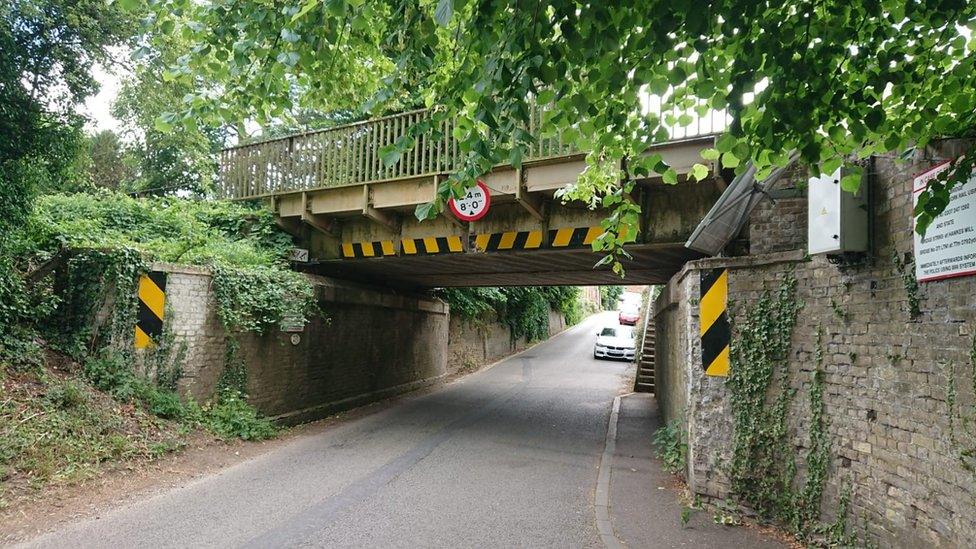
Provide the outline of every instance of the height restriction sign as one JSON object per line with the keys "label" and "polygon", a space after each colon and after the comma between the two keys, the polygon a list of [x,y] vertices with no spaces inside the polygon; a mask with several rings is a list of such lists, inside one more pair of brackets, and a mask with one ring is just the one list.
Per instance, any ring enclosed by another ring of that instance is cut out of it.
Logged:
{"label": "height restriction sign", "polygon": [[490,194],[488,189],[483,181],[478,180],[476,185],[468,189],[465,196],[460,199],[456,199],[452,198],[449,202],[449,206],[454,215],[459,219],[463,221],[470,222],[480,219],[486,215],[490,205]]}

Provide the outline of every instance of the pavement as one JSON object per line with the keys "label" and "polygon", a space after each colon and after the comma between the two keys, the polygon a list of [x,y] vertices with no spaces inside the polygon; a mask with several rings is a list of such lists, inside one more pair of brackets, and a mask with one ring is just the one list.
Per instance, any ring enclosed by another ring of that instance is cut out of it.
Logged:
{"label": "pavement", "polygon": [[599,547],[610,545],[598,530],[595,504],[601,461],[609,484],[610,535],[627,547],[782,547],[750,529],[723,527],[694,516],[689,528],[680,526],[680,506],[660,465],[651,455],[650,435],[658,424],[652,396],[632,395],[620,399],[616,438],[608,445],[607,433],[614,397],[630,391],[634,364],[592,359],[592,344],[599,327],[616,322],[615,314],[604,312],[520,354],[432,391],[407,397],[322,432],[302,436],[263,455],[148,498],[69,525],[29,541],[27,547]]}

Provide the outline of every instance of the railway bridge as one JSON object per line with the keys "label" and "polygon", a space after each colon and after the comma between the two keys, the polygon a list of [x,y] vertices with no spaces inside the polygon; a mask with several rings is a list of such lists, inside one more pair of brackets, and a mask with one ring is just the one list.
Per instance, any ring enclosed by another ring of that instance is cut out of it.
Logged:
{"label": "railway bridge", "polygon": [[[280,225],[297,237],[310,251],[309,269],[319,274],[401,288],[526,285],[588,285],[620,283],[609,268],[593,268],[600,256],[592,252],[590,243],[603,232],[599,225],[608,212],[556,198],[555,191],[575,182],[586,166],[585,151],[574,150],[556,138],[542,138],[542,114],[534,109],[529,130],[537,139],[520,167],[499,164],[481,178],[491,192],[491,208],[483,218],[466,224],[448,213],[433,220],[419,221],[412,215],[416,206],[432,201],[439,183],[461,165],[461,153],[453,137],[454,121],[444,121],[438,131],[418,136],[414,147],[389,166],[383,163],[382,150],[406,137],[408,129],[430,117],[429,111],[414,111],[230,148],[222,151],[220,166],[221,193],[227,199],[263,199],[269,202]],[[697,119],[691,127],[672,126],[667,137],[651,144],[647,154],[657,153],[680,174],[677,185],[666,184],[657,177],[640,180],[633,195],[643,211],[638,239],[626,248],[634,258],[624,261],[629,284],[662,284],[688,260],[702,256],[684,247],[684,243],[727,186],[729,175],[718,169],[717,163],[701,160],[701,150],[712,147],[725,122],[725,115]],[[709,167],[709,177],[696,183],[687,177],[696,162]]]}

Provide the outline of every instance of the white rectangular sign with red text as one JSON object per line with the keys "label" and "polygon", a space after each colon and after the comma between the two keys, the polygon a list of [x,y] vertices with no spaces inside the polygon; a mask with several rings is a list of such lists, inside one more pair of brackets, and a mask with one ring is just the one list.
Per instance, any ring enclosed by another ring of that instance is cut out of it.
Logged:
{"label": "white rectangular sign with red text", "polygon": [[[923,238],[914,229],[914,250],[917,281],[928,282],[948,278],[976,274],[976,171],[964,184],[958,185],[952,189],[949,203],[944,211],[931,222]],[[916,176],[913,188],[913,204],[917,204],[918,198],[929,182],[949,167],[948,161]]]}

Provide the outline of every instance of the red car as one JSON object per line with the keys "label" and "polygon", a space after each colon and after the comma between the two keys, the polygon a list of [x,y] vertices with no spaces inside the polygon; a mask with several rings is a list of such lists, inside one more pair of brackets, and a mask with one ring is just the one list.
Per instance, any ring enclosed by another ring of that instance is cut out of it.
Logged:
{"label": "red car", "polygon": [[639,312],[635,310],[620,310],[618,316],[618,320],[619,324],[624,325],[628,325],[635,326],[640,318]]}

